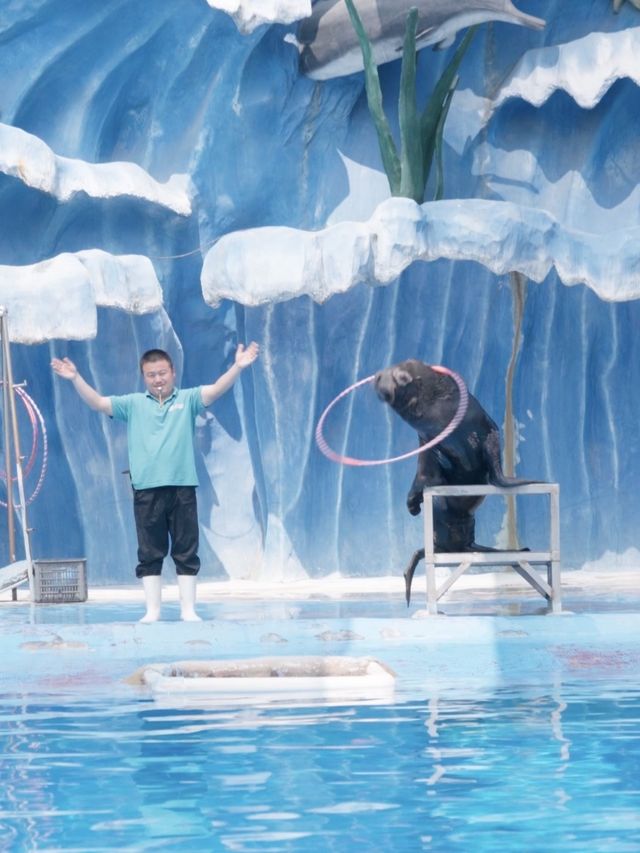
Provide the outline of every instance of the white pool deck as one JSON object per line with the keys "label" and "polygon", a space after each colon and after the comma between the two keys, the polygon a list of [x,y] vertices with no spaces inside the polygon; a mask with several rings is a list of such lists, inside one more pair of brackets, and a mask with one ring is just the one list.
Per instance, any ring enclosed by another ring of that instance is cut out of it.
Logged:
{"label": "white pool deck", "polygon": [[[198,600],[203,616],[219,609],[219,616],[196,623],[177,622],[177,594],[173,576],[167,575],[163,596],[167,619],[150,625],[134,621],[144,612],[141,587],[89,588],[88,603],[56,605],[63,618],[47,618],[47,606],[28,603],[28,589],[21,589],[17,603],[6,593],[0,599],[0,694],[28,696],[62,694],[72,701],[107,694],[121,701],[151,694],[125,681],[134,671],[147,665],[188,660],[214,661],[272,656],[336,655],[373,657],[396,672],[396,699],[427,698],[451,692],[463,694],[525,685],[545,690],[592,684],[637,686],[640,679],[640,571],[571,571],[563,573],[563,614],[547,614],[545,601],[512,572],[465,575],[440,602],[441,616],[426,615],[424,574],[414,578],[412,607],[405,610],[403,578],[345,579],[335,578],[268,584],[245,581],[199,583]],[[326,612],[300,618],[299,602],[327,602]],[[330,604],[338,602],[361,602],[363,606],[348,618]],[[380,615],[373,603],[394,601],[393,616]]]}

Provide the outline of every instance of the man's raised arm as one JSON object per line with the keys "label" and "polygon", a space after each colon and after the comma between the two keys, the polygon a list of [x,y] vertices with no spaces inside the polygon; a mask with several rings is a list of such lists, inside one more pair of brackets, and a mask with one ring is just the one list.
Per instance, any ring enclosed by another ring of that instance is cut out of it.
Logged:
{"label": "man's raised arm", "polygon": [[252,342],[245,348],[243,344],[238,345],[235,356],[234,364],[212,384],[208,385],[202,385],[201,390],[202,400],[205,407],[209,405],[229,389],[234,383],[244,368],[252,364],[258,356],[259,352],[259,347],[256,342]]}
{"label": "man's raised arm", "polygon": [[80,398],[92,409],[110,416],[112,415],[112,408],[110,398],[101,395],[85,381],[79,373],[74,363],[68,358],[61,359],[53,358],[51,364],[52,368],[55,373],[62,378],[71,381]]}

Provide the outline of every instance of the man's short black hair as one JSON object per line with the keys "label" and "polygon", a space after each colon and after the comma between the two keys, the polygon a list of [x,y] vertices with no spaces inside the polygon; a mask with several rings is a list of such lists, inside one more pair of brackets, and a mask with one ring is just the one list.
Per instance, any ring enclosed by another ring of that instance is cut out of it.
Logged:
{"label": "man's short black hair", "polygon": [[173,369],[173,363],[171,358],[166,351],[159,349],[150,349],[143,354],[140,359],[140,369],[142,374],[144,365],[151,362],[155,362],[164,360],[168,362],[171,368]]}

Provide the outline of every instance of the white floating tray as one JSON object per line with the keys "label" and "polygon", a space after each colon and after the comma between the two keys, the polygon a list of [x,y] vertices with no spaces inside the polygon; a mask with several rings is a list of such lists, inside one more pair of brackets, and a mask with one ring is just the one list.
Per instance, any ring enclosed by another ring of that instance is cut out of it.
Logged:
{"label": "white floating tray", "polygon": [[372,658],[302,656],[298,657],[273,657],[231,660],[183,661],[166,664],[151,664],[139,670],[139,680],[156,694],[172,694],[227,697],[232,696],[299,696],[332,699],[349,696],[365,697],[392,693],[395,683],[395,673],[389,668]]}

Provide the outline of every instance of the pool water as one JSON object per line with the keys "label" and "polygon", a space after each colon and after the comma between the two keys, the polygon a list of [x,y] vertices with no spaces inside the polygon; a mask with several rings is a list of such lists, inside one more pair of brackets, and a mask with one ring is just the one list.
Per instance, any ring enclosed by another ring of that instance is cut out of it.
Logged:
{"label": "pool water", "polygon": [[0,702],[0,849],[8,851],[300,851],[555,851],[636,851],[640,849],[640,691],[602,682],[586,690],[577,685],[499,689],[471,698],[434,693],[420,700],[384,704],[311,707],[258,706],[233,708],[163,706],[146,697],[113,702],[102,697],[80,702],[77,696],[2,696]]}

